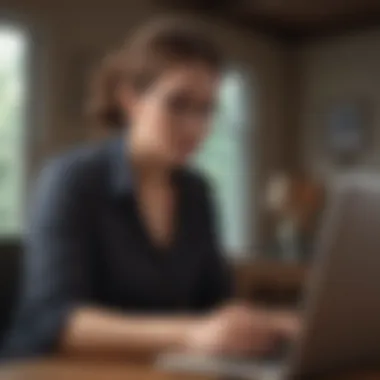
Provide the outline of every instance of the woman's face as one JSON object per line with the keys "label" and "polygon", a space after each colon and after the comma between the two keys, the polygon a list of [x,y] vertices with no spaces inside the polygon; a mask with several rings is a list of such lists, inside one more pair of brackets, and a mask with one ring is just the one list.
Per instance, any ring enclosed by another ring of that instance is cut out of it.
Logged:
{"label": "woman's face", "polygon": [[218,73],[201,64],[193,64],[188,66],[184,65],[174,67],[163,72],[146,91],[139,94],[135,93],[125,94],[122,98],[123,105],[126,109],[129,119],[131,137],[135,149],[144,154],[157,164],[169,166],[178,166],[184,164],[190,155],[196,150],[207,134],[210,121],[212,117],[218,89],[219,81]]}

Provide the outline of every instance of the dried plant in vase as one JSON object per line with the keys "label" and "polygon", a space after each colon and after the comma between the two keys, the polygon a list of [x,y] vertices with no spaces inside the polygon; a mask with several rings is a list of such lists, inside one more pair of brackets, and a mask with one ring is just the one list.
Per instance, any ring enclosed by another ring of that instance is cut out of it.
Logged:
{"label": "dried plant in vase", "polygon": [[283,174],[278,174],[269,181],[267,189],[267,206],[274,220],[274,237],[277,256],[284,260],[291,261],[303,259],[310,253],[310,246],[314,236],[315,231],[317,227],[320,213],[323,207],[324,199],[324,192],[322,186],[304,176],[299,175],[293,177]]}

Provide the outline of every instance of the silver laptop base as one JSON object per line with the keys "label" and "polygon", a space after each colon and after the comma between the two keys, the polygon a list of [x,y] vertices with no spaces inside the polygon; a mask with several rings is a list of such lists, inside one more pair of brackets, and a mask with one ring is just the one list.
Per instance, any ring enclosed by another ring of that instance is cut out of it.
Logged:
{"label": "silver laptop base", "polygon": [[279,380],[284,379],[286,366],[285,361],[269,363],[265,363],[258,361],[248,359],[244,360],[191,355],[187,354],[174,353],[161,355],[157,362],[157,367],[166,371],[175,372],[182,372],[197,373],[203,375],[213,375],[236,379],[247,380]]}

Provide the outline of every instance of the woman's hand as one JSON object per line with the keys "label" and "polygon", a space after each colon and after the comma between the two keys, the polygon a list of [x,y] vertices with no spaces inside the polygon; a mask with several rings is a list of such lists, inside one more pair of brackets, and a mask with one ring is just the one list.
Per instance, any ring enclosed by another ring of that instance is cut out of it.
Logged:
{"label": "woman's hand", "polygon": [[302,326],[300,318],[298,314],[294,312],[290,311],[275,311],[270,314],[272,320],[271,323],[274,328],[282,338],[292,341],[298,337],[301,332],[301,328]]}
{"label": "woman's hand", "polygon": [[238,356],[253,355],[261,355],[267,353],[275,349],[280,339],[294,334],[298,328],[296,320],[292,318],[290,314],[269,312],[264,310],[256,309],[243,305],[232,305],[217,311],[193,324],[187,332],[185,340],[185,348],[190,351],[204,354],[219,355],[234,355]]}

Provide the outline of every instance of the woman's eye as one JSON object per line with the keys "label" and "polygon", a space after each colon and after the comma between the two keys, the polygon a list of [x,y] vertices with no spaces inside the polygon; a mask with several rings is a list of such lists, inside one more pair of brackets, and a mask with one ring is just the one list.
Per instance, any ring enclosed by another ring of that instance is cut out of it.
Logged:
{"label": "woman's eye", "polygon": [[206,117],[211,114],[214,110],[214,105],[209,102],[201,102],[190,99],[185,96],[177,96],[168,99],[168,107],[170,111],[174,113],[183,115],[188,114],[199,116]]}
{"label": "woman's eye", "polygon": [[171,111],[177,113],[184,113],[188,112],[191,108],[191,101],[187,98],[183,96],[176,96],[169,98],[167,103],[170,110]]}

